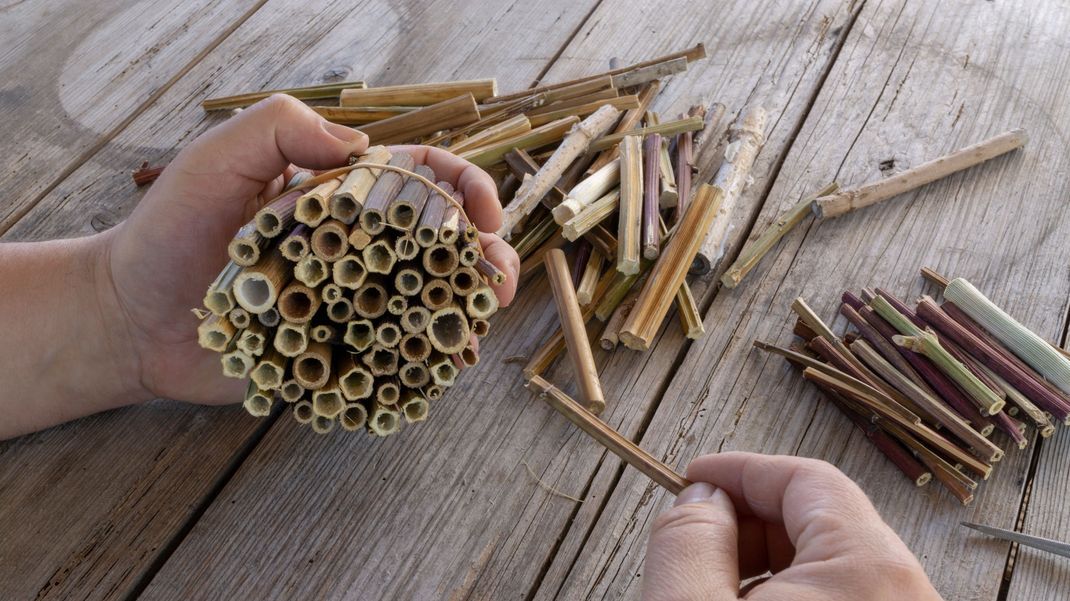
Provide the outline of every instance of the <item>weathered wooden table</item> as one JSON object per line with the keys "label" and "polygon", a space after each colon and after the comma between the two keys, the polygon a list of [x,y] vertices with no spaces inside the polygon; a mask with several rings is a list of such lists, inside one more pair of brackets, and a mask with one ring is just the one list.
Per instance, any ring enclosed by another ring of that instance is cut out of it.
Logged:
{"label": "weathered wooden table", "polygon": [[[292,0],[60,2],[6,1],[0,8],[0,188],[0,231],[6,241],[83,235],[115,225],[140,198],[128,175],[142,161],[163,163],[192,138],[220,120],[197,106],[208,95],[353,77],[380,84],[496,76],[505,91],[602,70],[614,56],[629,63],[705,41],[710,57],[669,83],[656,108],[674,114],[697,100],[720,100],[733,113],[750,100],[762,102],[771,112],[771,131],[734,224],[731,252],[784,208],[829,181],[859,184],[1019,125],[1032,135],[1027,148],[888,204],[793,232],[736,291],[695,284],[708,335],[690,344],[671,321],[647,355],[622,351],[598,358],[609,403],[604,419],[671,464],[682,467],[698,454],[734,449],[822,457],[840,466],[866,490],[948,599],[1064,599],[1070,589],[1070,561],[974,536],[956,525],[964,518],[1070,540],[1070,431],[1010,453],[967,509],[933,485],[916,491],[780,360],[750,351],[753,338],[788,340],[790,299],[802,294],[826,317],[834,315],[839,291],[877,282],[910,297],[922,291],[916,268],[924,264],[971,279],[1037,332],[1065,344],[1070,290],[1068,199],[1070,195],[1070,5],[1060,0],[1010,2],[871,0],[632,2],[607,0],[334,2],[315,6]],[[0,599],[175,599],[269,598],[516,599],[636,598],[647,531],[672,498],[587,438],[523,389],[518,368],[502,359],[530,352],[556,323],[545,287],[538,281],[514,307],[498,315],[481,364],[433,409],[435,419],[382,442],[359,436],[315,436],[291,422],[252,419],[239,407],[205,408],[164,401],[101,415],[0,444]],[[551,380],[568,382],[568,365],[553,370]],[[714,158],[706,152],[701,172],[708,177]]]}

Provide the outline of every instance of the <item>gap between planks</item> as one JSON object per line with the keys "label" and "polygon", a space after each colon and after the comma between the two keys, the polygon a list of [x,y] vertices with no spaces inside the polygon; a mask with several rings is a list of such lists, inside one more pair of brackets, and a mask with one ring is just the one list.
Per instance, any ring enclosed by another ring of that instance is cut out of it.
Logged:
{"label": "gap between planks", "polygon": [[171,77],[140,104],[133,109],[130,114],[110,130],[102,134],[100,138],[65,167],[58,171],[53,181],[44,188],[29,202],[0,224],[0,236],[5,234],[35,208],[55,189],[83,165],[89,161],[130,125],[209,54],[266,4],[269,0],[257,0],[256,4],[240,16]]}

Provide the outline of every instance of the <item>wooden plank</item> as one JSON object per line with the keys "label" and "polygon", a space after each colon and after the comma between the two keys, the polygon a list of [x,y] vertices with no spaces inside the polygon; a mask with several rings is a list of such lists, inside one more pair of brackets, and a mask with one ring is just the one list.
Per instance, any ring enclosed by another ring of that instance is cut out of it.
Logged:
{"label": "wooden plank", "polygon": [[260,6],[264,0],[167,2],[128,0],[120,2],[85,2],[66,0],[60,3],[16,2],[5,8],[0,28],[0,79],[5,84],[0,103],[5,118],[0,122],[0,137],[11,147],[0,159],[0,182],[7,191],[0,213],[0,233],[4,232],[58,182],[164,90],[192,64]]}
{"label": "wooden plank", "polygon": [[[274,1],[243,25],[102,150],[62,183],[5,239],[39,239],[90,233],[122,219],[142,194],[130,182],[129,170],[144,160],[163,163],[187,140],[223,118],[205,116],[198,103],[207,95],[263,86],[277,87],[319,81],[323,76],[360,75],[379,83],[499,75],[504,86],[519,87],[531,82],[590,10],[590,5],[562,1],[536,8],[520,3],[480,2],[458,10],[448,3],[361,4],[336,3],[310,14],[306,2]],[[0,599],[65,598],[77,593],[92,599],[126,598],[144,584],[199,514],[207,495],[230,476],[225,470],[241,458],[262,422],[249,418],[239,407],[212,409],[162,402],[91,418],[1,445],[0,532],[4,532],[0,553]],[[306,442],[335,445],[362,437],[335,436],[325,441],[304,430]],[[235,570],[243,571],[245,558],[231,555],[218,558]],[[323,522],[323,533],[336,528],[336,522]],[[435,61],[409,60],[411,56],[436,57]],[[518,30],[530,31],[530,37],[516,37]],[[443,15],[449,15],[451,25],[443,26]],[[307,457],[322,463],[322,454]]]}
{"label": "wooden plank", "polygon": [[[588,484],[603,456],[600,449],[521,387],[519,366],[503,365],[503,358],[530,352],[552,329],[557,320],[543,280],[532,282],[521,300],[495,317],[494,332],[481,347],[482,362],[432,408],[433,419],[390,440],[372,441],[350,437],[315,438],[283,421],[277,424],[145,592],[147,599],[166,599],[199,596],[297,596],[321,598],[356,594],[369,598],[522,598],[552,577],[556,587],[564,576],[553,561],[560,551],[576,554],[580,534],[590,526],[610,483]],[[682,112],[692,103],[713,97],[738,110],[761,82],[776,78],[786,88],[770,93],[767,106],[776,124],[755,173],[758,191],[781,156],[815,92],[838,40],[832,32],[847,24],[849,3],[830,0],[810,4],[725,2],[715,15],[697,8],[682,16],[679,4],[666,1],[627,9],[637,20],[617,18],[620,8],[599,7],[545,79],[566,79],[601,69],[616,55],[625,64],[705,41],[711,45],[712,58],[693,65],[686,76],[670,84],[658,107],[666,114]],[[645,420],[647,400],[616,401],[627,389],[664,383],[673,370],[672,356],[684,343],[674,324],[661,351],[637,356],[623,351],[601,361],[610,406],[603,418],[633,435]],[[555,383],[570,384],[567,365],[551,372]],[[757,210],[761,194],[751,193],[744,206]],[[713,170],[708,156],[701,174],[707,178]],[[723,28],[725,22],[744,23],[745,27]],[[635,381],[642,366],[648,382]],[[583,517],[569,528],[575,515]]]}
{"label": "wooden plank", "polygon": [[[757,222],[765,225],[803,196],[835,178],[846,185],[877,179],[890,159],[896,171],[1018,125],[1032,133],[1029,148],[890,202],[831,222],[796,229],[738,289],[717,295],[705,317],[707,337],[691,347],[642,438],[642,447],[681,469],[698,454],[730,450],[796,454],[826,459],[838,465],[870,494],[880,511],[921,560],[945,599],[996,599],[1006,558],[1006,546],[978,544],[956,524],[963,519],[1007,525],[1016,513],[1031,451],[1011,450],[979,492],[976,504],[964,509],[937,487],[915,490],[831,407],[815,401],[816,392],[780,359],[750,350],[753,338],[784,341],[791,338],[790,300],[803,295],[821,315],[833,320],[841,290],[878,283],[911,299],[926,290],[916,270],[922,264],[971,279],[1041,334],[1054,337],[1063,330],[1068,290],[1063,256],[1050,245],[1070,231],[1063,213],[1070,185],[1064,178],[1070,159],[1060,148],[1069,113],[1061,99],[1070,79],[1068,64],[1047,52],[1066,25],[1051,2],[1019,7],[958,3],[929,4],[867,2],[785,162]],[[562,587],[540,591],[536,598],[637,598],[645,544],[652,519],[671,504],[672,499],[627,468],[573,564]],[[616,478],[618,462],[609,459],[596,478]],[[1031,598],[1052,598],[1058,589],[1037,585]],[[634,395],[659,395],[657,387],[636,388]],[[1026,37],[1039,43],[1026,47],[1013,41]],[[641,382],[649,378],[646,368],[633,376]]]}

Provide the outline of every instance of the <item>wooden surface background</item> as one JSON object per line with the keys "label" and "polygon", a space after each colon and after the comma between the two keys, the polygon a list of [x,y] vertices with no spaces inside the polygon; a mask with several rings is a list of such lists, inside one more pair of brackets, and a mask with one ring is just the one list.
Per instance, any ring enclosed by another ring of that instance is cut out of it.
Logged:
{"label": "wooden surface background", "polygon": [[[667,85],[655,108],[671,115],[698,101],[719,100],[734,114],[750,101],[770,110],[770,132],[733,225],[729,256],[783,209],[834,178],[846,186],[869,181],[1018,125],[1029,129],[1028,148],[878,207],[792,232],[735,291],[699,281],[693,288],[709,334],[694,344],[684,339],[672,319],[646,355],[623,350],[597,357],[610,406],[602,418],[680,469],[699,454],[731,449],[802,455],[830,460],[859,482],[948,599],[1057,599],[1070,590],[1070,561],[978,537],[957,526],[960,520],[980,521],[1046,536],[1070,540],[1070,432],[1009,453],[968,509],[934,486],[916,491],[780,360],[751,351],[752,339],[789,340],[791,298],[804,295],[824,317],[833,317],[841,290],[876,283],[909,298],[927,290],[916,273],[921,264],[971,280],[1024,323],[1065,346],[1070,289],[1068,202],[1070,191],[1070,5],[1063,1],[735,0],[715,4],[619,0],[327,2],[193,0],[8,2],[0,6],[0,182],[7,195],[0,207],[2,240],[34,240],[90,234],[120,221],[141,198],[128,176],[140,162],[163,163],[193,137],[220,121],[197,106],[205,96],[350,78],[383,84],[496,76],[503,92],[603,70],[614,57],[626,64],[705,41],[710,57]],[[0,599],[217,599],[221,598],[636,599],[650,520],[671,503],[670,497],[573,428],[522,388],[519,368],[502,359],[529,353],[555,326],[546,283],[536,278],[513,307],[496,316],[481,362],[433,409],[435,419],[382,442],[356,436],[314,436],[285,419],[254,420],[237,407],[204,408],[163,400],[78,421],[0,444]],[[701,159],[703,178],[716,166],[709,139]],[[550,372],[552,381],[569,381],[567,364]]]}

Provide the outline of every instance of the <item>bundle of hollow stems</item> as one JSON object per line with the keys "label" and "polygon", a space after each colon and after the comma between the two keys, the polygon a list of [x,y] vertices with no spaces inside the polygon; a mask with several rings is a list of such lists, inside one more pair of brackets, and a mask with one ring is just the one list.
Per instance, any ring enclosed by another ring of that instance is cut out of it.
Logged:
{"label": "bundle of hollow stems", "polygon": [[268,203],[235,236],[228,248],[230,261],[209,288],[203,303],[209,312],[199,327],[199,342],[203,347],[220,353],[224,376],[250,379],[244,405],[253,416],[269,416],[277,396],[291,407],[295,419],[324,434],[338,425],[349,431],[364,429],[378,437],[396,433],[403,424],[426,420],[429,408],[454,382],[460,370],[478,363],[476,337],[488,334],[488,319],[498,308],[497,299],[487,282],[503,283],[505,275],[483,257],[476,228],[471,225],[447,182],[434,183],[434,173],[426,166],[414,166],[412,156],[375,146],[348,167],[290,184],[292,188]]}
{"label": "bundle of hollow stems", "polygon": [[925,268],[921,273],[943,291],[943,304],[925,295],[912,308],[881,288],[863,289],[860,295],[844,291],[840,311],[854,331],[839,337],[799,298],[791,305],[798,318],[793,331],[801,340],[785,348],[757,341],[757,347],[783,356],[858,426],[870,441],[912,481],[920,487],[934,478],[963,504],[971,503],[978,480],[986,479],[1005,452],[989,438],[996,429],[1021,450],[1028,446],[1030,426],[1042,437],[1050,437],[1059,423],[1070,425],[1070,361],[1063,353],[1008,315],[964,279],[948,280]]}

